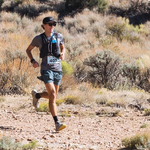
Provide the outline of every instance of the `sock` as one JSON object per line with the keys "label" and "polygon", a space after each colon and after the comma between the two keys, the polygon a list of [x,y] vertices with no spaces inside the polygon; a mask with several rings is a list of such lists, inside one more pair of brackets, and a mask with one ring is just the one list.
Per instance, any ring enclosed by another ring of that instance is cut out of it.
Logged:
{"label": "sock", "polygon": [[58,120],[57,116],[53,116],[53,120],[54,118],[55,123],[59,121]]}
{"label": "sock", "polygon": [[41,97],[39,93],[36,93],[35,97],[38,99],[42,98]]}

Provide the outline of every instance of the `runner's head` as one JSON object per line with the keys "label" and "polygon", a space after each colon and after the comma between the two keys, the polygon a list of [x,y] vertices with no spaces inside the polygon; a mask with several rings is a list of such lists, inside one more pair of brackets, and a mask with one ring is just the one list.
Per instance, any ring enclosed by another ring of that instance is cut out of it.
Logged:
{"label": "runner's head", "polygon": [[53,29],[56,25],[57,22],[54,18],[50,17],[45,17],[42,22],[43,24],[42,23],[42,28],[46,30],[47,29]]}

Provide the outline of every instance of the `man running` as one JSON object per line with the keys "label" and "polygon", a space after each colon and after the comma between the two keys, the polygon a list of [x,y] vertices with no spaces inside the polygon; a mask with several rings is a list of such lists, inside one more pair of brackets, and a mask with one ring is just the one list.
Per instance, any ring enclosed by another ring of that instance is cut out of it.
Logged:
{"label": "man running", "polygon": [[59,131],[67,127],[59,121],[57,115],[56,97],[58,92],[60,83],[62,78],[62,71],[61,60],[64,60],[65,55],[65,51],[64,42],[62,34],[54,32],[54,28],[58,22],[51,17],[45,17],[43,20],[42,25],[43,30],[44,28],[44,33],[41,34],[34,37],[31,43],[28,47],[26,51],[27,54],[34,68],[35,68],[39,67],[39,63],[35,60],[31,52],[34,48],[34,47],[38,47],[40,51],[40,58],[42,58],[42,61],[40,66],[41,68],[41,76],[39,79],[43,81],[45,85],[47,91],[45,92],[39,93],[35,90],[32,91],[33,102],[33,106],[36,108],[40,107],[39,106],[39,102],[40,98],[48,98],[49,100],[49,109],[54,120],[56,128],[56,131]]}

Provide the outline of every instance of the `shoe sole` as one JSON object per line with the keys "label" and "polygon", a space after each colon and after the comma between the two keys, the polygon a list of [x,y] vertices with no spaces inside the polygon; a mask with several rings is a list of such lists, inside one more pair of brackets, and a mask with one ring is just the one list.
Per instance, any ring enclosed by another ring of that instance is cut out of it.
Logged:
{"label": "shoe sole", "polygon": [[66,128],[66,125],[62,125],[57,131],[58,131],[62,130]]}

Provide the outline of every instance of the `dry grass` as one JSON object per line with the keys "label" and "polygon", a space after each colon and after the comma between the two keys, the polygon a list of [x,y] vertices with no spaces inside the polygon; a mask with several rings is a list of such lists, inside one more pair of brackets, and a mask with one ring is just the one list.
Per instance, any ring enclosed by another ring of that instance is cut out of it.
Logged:
{"label": "dry grass", "polygon": [[130,149],[149,149],[150,147],[150,142],[149,144],[150,139],[150,135],[149,132],[145,132],[147,133],[137,134],[136,135],[129,138],[126,138],[122,140],[122,142],[125,147],[125,148]]}
{"label": "dry grass", "polygon": [[[107,16],[96,13],[85,9],[82,13],[78,14],[73,17],[68,17],[67,15],[64,19],[66,24],[63,28],[60,25],[56,26],[56,31],[62,33],[65,39],[66,50],[66,61],[71,62],[72,66],[76,66],[77,62],[83,63],[84,59],[89,57],[90,55],[94,55],[97,51],[101,51],[104,49],[109,49],[122,56],[128,62],[132,57],[137,58],[137,61],[139,61],[139,65],[143,66],[146,68],[150,68],[149,62],[150,54],[149,50],[150,44],[149,39],[141,34],[141,42],[133,44],[127,41],[120,42],[114,37],[109,36],[106,34],[107,28],[107,23],[116,22],[120,19],[107,15]],[[34,19],[30,19],[26,17],[21,18],[18,14],[14,13],[1,12],[0,17],[1,15],[0,44],[0,54],[1,58],[0,62],[4,71],[7,69],[8,65],[4,64],[4,62],[7,58],[5,52],[7,51],[11,51],[13,55],[17,57],[13,62],[14,63],[9,62],[9,68],[10,66],[15,73],[17,70],[19,75],[25,71],[28,76],[28,82],[33,81],[31,86],[35,86],[38,81],[35,77],[39,74],[39,69],[33,69],[26,55],[25,51],[27,47],[30,43],[34,36],[42,32],[41,24],[43,17],[47,16],[51,16],[58,20],[58,15],[55,11],[51,12],[44,13]],[[104,94],[97,94],[97,89],[93,88],[93,86],[85,83],[79,84],[77,85],[75,80],[70,76],[67,82],[67,77],[64,76],[62,83],[62,88],[66,89],[62,91],[64,96],[71,95],[75,96],[80,95],[82,103],[91,102],[104,103],[110,105],[114,103],[118,103],[122,106],[127,106],[131,102],[138,98],[139,101],[143,100],[143,96],[138,96],[139,94],[133,97],[132,91],[123,91],[114,92],[108,91]],[[40,59],[38,58],[39,52],[36,48],[33,52],[36,60],[40,62]],[[149,32],[149,22],[145,23],[145,27]],[[115,3],[121,4],[124,2],[119,3],[119,1],[110,1],[109,4]],[[20,63],[20,57],[26,58]],[[122,96],[124,92],[128,96]],[[18,56],[18,53],[22,55]],[[144,97],[144,102],[146,99]],[[62,96],[62,92],[60,95]]]}
{"label": "dry grass", "polygon": [[97,95],[97,99],[96,100],[97,104],[102,104],[108,106],[123,107],[125,108],[131,105],[133,105],[133,107],[140,106],[142,107],[140,108],[147,108],[148,106],[148,104],[147,99],[149,98],[149,94],[144,92],[144,91],[135,90],[129,91],[109,91],[105,89],[101,89],[99,93],[101,94],[99,95]]}

